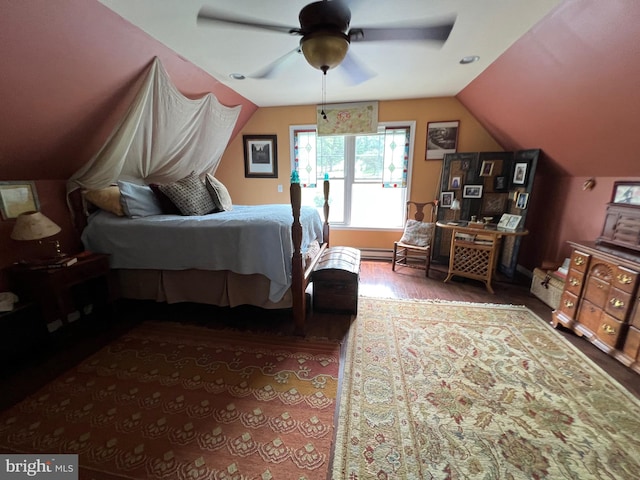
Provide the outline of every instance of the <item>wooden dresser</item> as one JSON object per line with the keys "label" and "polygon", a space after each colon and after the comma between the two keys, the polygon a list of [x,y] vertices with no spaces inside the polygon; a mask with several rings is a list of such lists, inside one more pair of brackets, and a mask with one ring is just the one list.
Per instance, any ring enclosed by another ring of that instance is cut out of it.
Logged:
{"label": "wooden dresser", "polygon": [[640,281],[640,254],[626,250],[596,244],[595,242],[569,242],[572,248],[570,265],[559,307],[552,313],[552,322],[555,327],[560,324],[591,341],[595,345],[635,371],[640,373],[640,299],[638,289]]}

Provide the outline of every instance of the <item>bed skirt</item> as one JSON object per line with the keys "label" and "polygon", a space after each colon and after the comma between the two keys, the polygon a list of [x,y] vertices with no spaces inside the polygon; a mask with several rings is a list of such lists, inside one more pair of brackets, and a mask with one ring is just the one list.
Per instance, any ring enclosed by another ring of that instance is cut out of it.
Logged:
{"label": "bed skirt", "polygon": [[269,300],[269,291],[270,283],[268,279],[260,274],[244,275],[228,271],[211,271],[194,269],[186,270],[170,270],[114,269],[117,277],[121,298],[140,300],[150,300],[169,303],[194,302],[226,307],[234,307],[242,305],[251,305],[267,309],[292,308],[292,297],[290,288],[279,302],[275,303]]}

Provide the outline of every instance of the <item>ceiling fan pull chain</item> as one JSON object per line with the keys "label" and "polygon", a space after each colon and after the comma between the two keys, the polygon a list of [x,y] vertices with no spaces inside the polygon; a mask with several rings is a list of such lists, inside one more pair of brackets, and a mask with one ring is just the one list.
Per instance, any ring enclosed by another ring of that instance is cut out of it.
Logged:
{"label": "ceiling fan pull chain", "polygon": [[324,109],[326,102],[326,69],[323,73],[322,78],[322,105],[321,114],[323,119],[327,121],[327,116]]}

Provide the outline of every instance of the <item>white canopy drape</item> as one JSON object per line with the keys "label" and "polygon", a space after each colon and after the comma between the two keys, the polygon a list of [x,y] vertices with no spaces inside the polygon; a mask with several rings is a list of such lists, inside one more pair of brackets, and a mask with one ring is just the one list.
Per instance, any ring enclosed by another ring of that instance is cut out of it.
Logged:
{"label": "white canopy drape", "polygon": [[222,105],[211,92],[200,99],[193,100],[182,95],[172,83],[157,56],[150,67],[145,81],[125,117],[96,155],[70,178],[67,184],[67,193],[79,188],[94,189],[105,188],[120,179],[135,183],[168,183],[184,177],[193,171],[199,174],[214,172],[227,145],[241,110],[241,106],[229,107]]}

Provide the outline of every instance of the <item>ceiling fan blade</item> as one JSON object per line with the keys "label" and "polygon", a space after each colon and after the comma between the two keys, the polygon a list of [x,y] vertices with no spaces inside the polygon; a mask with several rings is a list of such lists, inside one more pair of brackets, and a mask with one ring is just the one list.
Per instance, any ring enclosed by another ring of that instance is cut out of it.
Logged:
{"label": "ceiling fan blade", "polygon": [[296,27],[291,27],[282,25],[278,25],[255,22],[249,19],[237,17],[218,12],[208,7],[202,7],[199,12],[197,18],[197,22],[206,22],[230,24],[246,28],[261,29],[290,34],[300,34],[300,29]]}
{"label": "ceiling fan blade", "polygon": [[253,74],[248,76],[249,78],[260,79],[265,79],[272,78],[282,71],[284,67],[290,63],[296,58],[296,54],[300,53],[300,46],[295,46],[297,47],[288,52],[257,72]]}
{"label": "ceiling fan blade", "polygon": [[348,78],[349,83],[352,85],[357,85],[367,81],[377,75],[374,71],[364,66],[349,49],[346,55],[340,66]]}
{"label": "ceiling fan blade", "polygon": [[433,24],[417,27],[369,27],[351,28],[349,34],[351,42],[390,41],[435,41],[443,43],[447,40],[453,28],[455,21],[451,20],[437,24]]}

